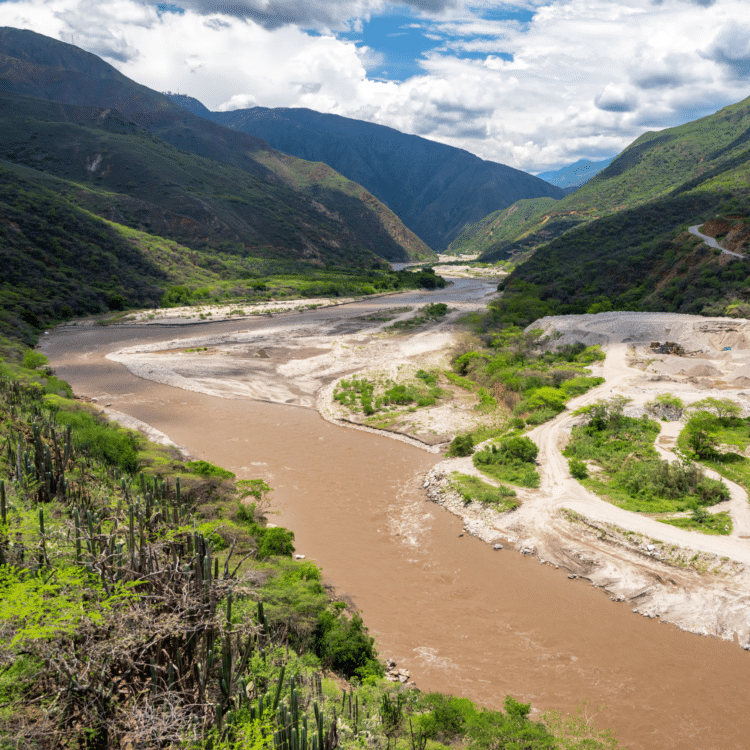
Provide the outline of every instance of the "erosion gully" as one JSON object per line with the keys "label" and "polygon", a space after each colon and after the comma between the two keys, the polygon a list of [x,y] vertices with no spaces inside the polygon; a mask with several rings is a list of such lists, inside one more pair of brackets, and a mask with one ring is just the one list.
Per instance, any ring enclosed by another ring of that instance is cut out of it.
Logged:
{"label": "erosion gully", "polygon": [[[508,693],[540,710],[571,712],[587,700],[589,713],[601,705],[608,710],[594,723],[616,729],[622,745],[639,750],[726,750],[750,748],[750,713],[747,709],[747,679],[750,672],[750,655],[731,642],[697,636],[634,614],[626,603],[613,603],[603,592],[508,548],[499,552],[463,533],[460,520],[425,499],[423,475],[440,457],[388,438],[331,425],[312,410],[259,402],[223,399],[177,389],[137,378],[104,355],[125,346],[264,326],[263,320],[180,326],[63,327],[45,337],[44,349],[56,370],[78,394],[107,399],[114,407],[163,431],[194,456],[227,467],[241,478],[264,478],[274,487],[273,502],[279,514],[271,520],[294,530],[297,550],[322,566],[325,578],[359,607],[383,655],[410,669],[420,689],[463,695],[483,705],[499,708]],[[410,293],[351,305],[352,315],[387,306],[461,299],[461,295],[486,294],[487,286],[467,280],[428,297]],[[342,308],[305,313],[305,320],[315,321],[343,313]],[[297,326],[301,318],[295,313],[286,316]]]}

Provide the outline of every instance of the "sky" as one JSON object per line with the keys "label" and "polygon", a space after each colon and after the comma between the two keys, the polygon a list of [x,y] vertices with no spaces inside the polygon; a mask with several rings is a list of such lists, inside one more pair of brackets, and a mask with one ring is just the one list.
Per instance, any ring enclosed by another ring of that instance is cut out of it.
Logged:
{"label": "sky", "polygon": [[252,107],[304,107],[381,124],[468,150],[476,155],[534,173],[559,168],[580,159],[598,160],[618,153],[641,134],[697,119],[750,96],[750,17],[746,0],[517,0],[405,0],[396,4],[380,0],[189,0],[158,4],[142,0],[0,0],[0,25],[29,29],[74,44],[103,58],[127,76],[158,91],[174,91],[195,97],[213,111]]}

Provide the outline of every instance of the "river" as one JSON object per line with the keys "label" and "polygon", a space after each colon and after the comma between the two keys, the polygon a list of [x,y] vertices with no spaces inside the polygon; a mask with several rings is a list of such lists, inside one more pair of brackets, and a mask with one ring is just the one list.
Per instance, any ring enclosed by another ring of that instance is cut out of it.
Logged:
{"label": "river", "polygon": [[[596,723],[615,728],[623,745],[639,750],[737,750],[750,747],[750,715],[745,704],[750,657],[735,644],[685,633],[669,625],[635,615],[627,604],[611,602],[600,590],[509,549],[498,552],[462,532],[461,521],[425,499],[421,477],[440,457],[391,439],[328,424],[313,410],[246,400],[224,399],[162,385],[136,377],[104,355],[127,345],[200,335],[220,335],[238,329],[260,330],[270,322],[248,320],[186,326],[65,326],[45,337],[44,349],[56,370],[80,394],[94,396],[166,433],[195,456],[227,467],[241,478],[265,478],[275,489],[273,501],[279,515],[270,520],[295,530],[297,551],[316,561],[339,594],[350,596],[361,611],[382,653],[411,671],[420,689],[464,695],[486,706],[499,707],[508,693],[540,710],[557,709],[570,713],[583,701],[608,707],[608,714]],[[486,282],[465,282],[429,295],[411,293],[353,304],[351,312],[426,301],[448,301],[486,293]],[[273,323],[316,321],[343,314],[341,308],[275,317]]]}

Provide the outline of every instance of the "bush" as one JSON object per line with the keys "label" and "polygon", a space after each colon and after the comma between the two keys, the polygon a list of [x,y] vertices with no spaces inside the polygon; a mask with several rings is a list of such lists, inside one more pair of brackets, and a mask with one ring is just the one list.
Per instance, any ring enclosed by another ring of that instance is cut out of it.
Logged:
{"label": "bush", "polygon": [[572,476],[576,479],[582,480],[588,478],[588,469],[586,463],[580,459],[572,458],[568,460],[569,466],[569,470]]}
{"label": "bush", "polygon": [[131,474],[137,470],[139,465],[137,439],[134,433],[125,430],[115,425],[99,421],[95,415],[83,409],[78,409],[74,411],[60,411],[57,415],[57,422],[62,425],[69,425],[73,428],[72,439],[75,445],[88,451],[92,457],[118,467],[125,472]]}
{"label": "bush", "polygon": [[457,436],[452,440],[448,450],[447,455],[451,457],[463,457],[471,455],[474,450],[474,443],[473,436],[469,434]]}
{"label": "bush", "polygon": [[560,412],[550,409],[538,409],[529,414],[526,419],[527,424],[534,426],[544,423],[554,418]]}
{"label": "bush", "polygon": [[203,460],[191,461],[186,463],[187,468],[194,473],[205,478],[233,479],[236,474]]}
{"label": "bush", "polygon": [[22,366],[27,369],[36,369],[49,363],[48,358],[43,353],[33,350],[28,350],[24,355],[22,363]]}
{"label": "bush", "polygon": [[534,463],[538,454],[538,448],[534,442],[529,438],[525,436],[520,436],[507,439],[501,442],[498,448],[498,454],[502,457],[501,461],[519,461],[527,463]]}
{"label": "bush", "polygon": [[384,670],[378,661],[373,639],[369,634],[360,615],[356,612],[350,619],[337,612],[327,610],[320,615],[315,635],[315,647],[316,653],[325,666],[349,678],[356,676],[362,679],[373,676],[383,676]]}
{"label": "bush", "polygon": [[276,556],[286,557],[290,557],[295,553],[295,548],[293,544],[294,538],[294,532],[281,527],[265,528],[256,525],[254,532],[258,540],[258,547],[256,553],[257,559],[265,559]]}

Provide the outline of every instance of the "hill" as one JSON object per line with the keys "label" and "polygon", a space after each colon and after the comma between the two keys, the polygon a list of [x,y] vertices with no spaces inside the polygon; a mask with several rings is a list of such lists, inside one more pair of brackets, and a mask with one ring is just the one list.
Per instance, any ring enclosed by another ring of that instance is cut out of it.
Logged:
{"label": "hill", "polygon": [[611,157],[606,159],[594,162],[585,159],[579,160],[572,164],[557,170],[549,171],[537,174],[537,177],[561,188],[567,192],[571,192],[576,189],[589,180],[611,163],[615,157]]}
{"label": "hill", "polygon": [[172,100],[198,116],[265,140],[274,148],[306,160],[323,162],[350,179],[364,186],[398,215],[404,224],[436,251],[442,252],[467,224],[475,222],[493,211],[508,207],[518,200],[542,197],[561,198],[564,191],[524,172],[498,163],[483,160],[465,151],[376,124],[307,109],[258,107],[227,112],[211,112],[196,99],[171,93]]}
{"label": "hill", "polygon": [[[550,209],[538,202],[529,210],[526,222],[513,226],[510,211],[497,218],[501,234],[504,223],[507,229],[501,242],[487,247],[482,259],[501,258],[519,251],[534,254],[515,270],[507,282],[505,307],[514,306],[520,323],[539,312],[576,313],[613,309],[654,310],[715,315],[747,315],[750,311],[750,258],[750,110],[750,98],[700,120],[639,138],[591,181]],[[706,233],[729,242],[722,247],[744,257],[736,257],[711,248],[686,230],[689,226],[707,223]],[[477,242],[485,241],[492,224],[486,221],[484,229],[477,231]]]}
{"label": "hill", "polygon": [[[606,167],[572,194],[551,205],[540,201],[525,207],[523,223],[513,219],[508,227],[503,226],[515,214],[515,209],[485,217],[482,221],[483,228],[470,227],[466,230],[483,249],[483,257],[488,260],[506,257],[518,250],[532,250],[580,224],[590,222],[615,213],[625,212],[659,199],[684,195],[695,190],[712,192],[711,181],[717,186],[722,183],[721,174],[733,182],[731,172],[747,161],[746,145],[748,138],[750,100],[746,100],[700,120],[662,131],[645,133],[619,155]],[[465,247],[470,244],[462,236],[455,242]],[[489,236],[493,231],[498,240]],[[685,223],[691,218],[686,214]]]}
{"label": "hill", "polygon": [[[72,179],[98,182],[174,215],[171,226],[194,226],[204,241],[218,229],[219,242],[235,242],[259,255],[279,255],[328,263],[351,264],[374,263],[373,254],[392,260],[425,259],[433,256],[429,248],[401,224],[397,217],[367,191],[321,164],[314,165],[278,152],[263,141],[194,116],[163,95],[131,81],[96,56],[70,45],[27,31],[0,28],[0,89],[6,96],[4,158]],[[15,105],[8,103],[17,96],[26,97],[20,106],[33,122],[31,130],[12,117]],[[30,98],[67,105],[76,109],[34,108]],[[68,157],[63,152],[62,143],[67,143]],[[95,129],[88,135],[79,128]],[[36,134],[36,144],[27,143]]]}

